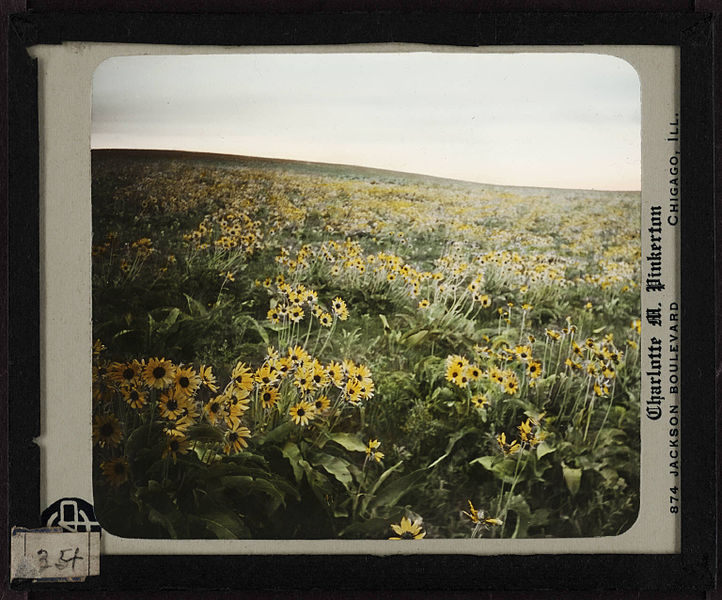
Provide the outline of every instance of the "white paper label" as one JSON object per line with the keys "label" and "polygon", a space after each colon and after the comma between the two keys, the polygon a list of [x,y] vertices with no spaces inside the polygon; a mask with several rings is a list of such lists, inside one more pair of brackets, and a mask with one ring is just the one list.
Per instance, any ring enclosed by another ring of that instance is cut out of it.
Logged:
{"label": "white paper label", "polygon": [[11,544],[11,579],[55,580],[60,581],[83,581],[87,576],[100,575],[100,532],[79,532],[75,533],[65,532],[60,528],[30,529],[14,527],[12,531]]}

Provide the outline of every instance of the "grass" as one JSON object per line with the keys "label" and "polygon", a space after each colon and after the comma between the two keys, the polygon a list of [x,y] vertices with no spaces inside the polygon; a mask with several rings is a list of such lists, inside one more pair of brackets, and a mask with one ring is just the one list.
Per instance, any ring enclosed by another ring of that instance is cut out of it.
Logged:
{"label": "grass", "polygon": [[615,535],[629,528],[637,516],[639,496],[639,193],[492,186],[362,168],[168,152],[101,151],[93,155],[93,280],[95,503],[101,524],[115,535],[142,537],[364,538],[551,537]]}

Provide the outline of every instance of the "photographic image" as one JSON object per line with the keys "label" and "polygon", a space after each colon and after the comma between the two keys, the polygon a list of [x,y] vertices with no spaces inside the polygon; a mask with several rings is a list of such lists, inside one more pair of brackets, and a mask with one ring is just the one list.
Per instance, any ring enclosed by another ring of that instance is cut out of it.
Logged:
{"label": "photographic image", "polygon": [[92,428],[94,509],[103,529],[120,538],[416,541],[424,539],[587,538],[621,535],[635,523],[640,508],[641,156],[640,80],[633,66],[618,57],[587,52],[315,52],[113,57],[96,67],[92,88]]}

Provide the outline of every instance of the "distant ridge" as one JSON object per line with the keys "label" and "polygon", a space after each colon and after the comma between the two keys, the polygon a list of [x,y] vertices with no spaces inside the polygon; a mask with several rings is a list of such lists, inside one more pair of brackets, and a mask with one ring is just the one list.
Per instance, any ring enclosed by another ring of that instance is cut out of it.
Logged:
{"label": "distant ridge", "polygon": [[466,188],[472,187],[493,190],[512,189],[529,193],[538,192],[546,190],[564,192],[583,192],[603,195],[610,194],[639,194],[640,190],[601,190],[577,188],[560,188],[487,183],[456,179],[417,173],[390,170],[380,168],[338,163],[330,163],[220,153],[180,150],[154,149],[103,148],[90,150],[92,159],[115,158],[137,158],[158,159],[163,158],[216,163],[216,166],[240,166],[291,170],[308,174],[334,175],[339,177],[352,179],[359,178],[380,179],[386,182],[396,182],[400,179],[413,180],[447,185],[452,184]]}

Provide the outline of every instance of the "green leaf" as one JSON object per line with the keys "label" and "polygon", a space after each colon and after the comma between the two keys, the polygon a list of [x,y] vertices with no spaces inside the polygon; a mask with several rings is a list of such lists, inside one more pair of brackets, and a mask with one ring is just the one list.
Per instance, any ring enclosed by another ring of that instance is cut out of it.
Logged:
{"label": "green leaf", "polygon": [[182,295],[184,295],[187,301],[189,312],[192,315],[196,314],[198,316],[205,316],[207,313],[207,309],[203,304],[186,293]]}
{"label": "green leaf", "polygon": [[131,333],[135,331],[136,330],[129,329],[125,329],[116,333],[112,336],[112,340],[115,340],[120,337],[129,333]]}
{"label": "green leaf", "polygon": [[404,340],[406,344],[410,347],[414,347],[421,343],[429,334],[429,330],[424,329],[413,334],[404,336]]}
{"label": "green leaf", "polygon": [[346,537],[354,539],[363,538],[369,538],[376,539],[383,538],[384,534],[389,531],[389,524],[388,519],[379,517],[369,519],[353,523],[341,531],[338,537]]}
{"label": "green leaf", "polygon": [[298,426],[291,421],[283,423],[258,439],[258,444],[261,445],[278,442],[287,437],[292,431],[298,427]]}
{"label": "green leaf", "polygon": [[514,479],[515,470],[519,476],[521,469],[517,471],[517,458],[513,457],[506,457],[500,460],[496,457],[492,456],[484,456],[471,461],[470,464],[480,464],[487,470],[492,472],[497,478],[506,483],[512,483]]}
{"label": "green leaf", "polygon": [[217,428],[209,424],[203,423],[199,423],[189,428],[188,433],[188,437],[193,440],[209,443],[222,442],[224,438],[223,433]]}
{"label": "green leaf", "polygon": [[450,455],[453,449],[457,442],[468,434],[477,432],[477,428],[467,428],[450,436],[449,441],[446,448],[445,453],[430,464],[429,464],[427,468],[432,468],[442,461],[444,459]]}
{"label": "green leaf", "polygon": [[540,459],[544,456],[553,452],[555,452],[556,449],[545,442],[541,442],[536,448],[536,454],[538,459]]}
{"label": "green leaf", "polygon": [[223,511],[218,509],[198,515],[208,530],[215,534],[218,539],[241,539],[251,537],[250,532],[241,519],[236,515],[229,511]]}
{"label": "green leaf", "polygon": [[176,308],[172,308],[166,317],[163,321],[163,329],[167,330],[176,322],[178,318],[181,313],[180,309]]}
{"label": "green leaf", "polygon": [[394,465],[383,472],[372,487],[368,495],[366,495],[362,501],[361,506],[363,512],[368,503],[375,494],[377,490],[390,475],[398,468],[403,464],[403,461],[399,461]]}
{"label": "green leaf", "polygon": [[369,501],[367,505],[367,509],[371,514],[377,507],[381,506],[389,508],[397,505],[403,496],[411,490],[413,486],[421,480],[429,468],[423,468],[412,472],[393,481],[387,485],[383,486],[381,490],[373,497]]}
{"label": "green leaf", "polygon": [[572,495],[576,495],[579,490],[581,481],[582,472],[583,472],[581,468],[572,468],[562,463],[563,474],[566,485]]}
{"label": "green leaf", "polygon": [[289,441],[284,446],[282,450],[283,457],[287,458],[293,470],[296,481],[300,482],[304,473],[304,469],[301,463],[302,459],[298,445]]}
{"label": "green leaf", "polygon": [[469,464],[480,464],[487,470],[492,471],[495,457],[491,456],[484,456],[472,460]]}
{"label": "green leaf", "polygon": [[529,524],[531,517],[531,511],[528,504],[522,495],[516,495],[511,498],[507,509],[515,512],[517,519],[515,529],[511,537],[514,538],[521,538],[526,537]]}
{"label": "green leaf", "polygon": [[267,511],[269,514],[274,512],[281,505],[285,506],[285,494],[280,490],[271,482],[265,479],[253,479],[252,486],[253,490],[263,493],[269,497],[271,501],[271,505],[267,507]]}
{"label": "green leaf", "polygon": [[380,318],[383,324],[385,330],[389,330],[391,329],[386,316],[383,314],[379,314],[379,318]]}
{"label": "green leaf", "polygon": [[236,489],[243,491],[248,491],[254,480],[252,477],[243,475],[233,475],[231,476],[223,476],[219,478],[219,483],[224,487]]}
{"label": "green leaf", "polygon": [[313,459],[313,464],[316,466],[320,466],[325,469],[328,473],[332,475],[349,491],[352,483],[352,476],[348,469],[349,462],[341,458],[322,453],[318,453]]}
{"label": "green leaf", "polygon": [[245,323],[249,323],[259,334],[262,339],[266,345],[270,345],[270,339],[268,334],[266,330],[257,320],[252,317],[247,315],[243,315],[242,321]]}
{"label": "green leaf", "polygon": [[329,436],[329,439],[340,445],[347,450],[357,452],[365,452],[367,447],[361,439],[357,435],[349,433],[334,433]]}

